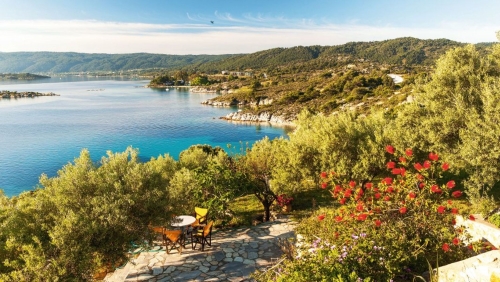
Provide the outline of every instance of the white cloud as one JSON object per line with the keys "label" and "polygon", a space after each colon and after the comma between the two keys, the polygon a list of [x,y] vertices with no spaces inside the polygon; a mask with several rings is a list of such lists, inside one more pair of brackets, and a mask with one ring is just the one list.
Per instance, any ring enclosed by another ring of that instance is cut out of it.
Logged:
{"label": "white cloud", "polygon": [[[284,47],[318,45],[337,45],[352,41],[374,41],[409,36],[425,39],[445,38],[470,43],[495,41],[495,31],[499,28],[491,26],[465,26],[458,23],[444,23],[434,28],[406,28],[390,26],[367,26],[354,23],[341,25],[325,23],[317,24],[306,20],[301,24],[291,24],[284,28],[273,28],[257,26],[228,26],[206,23],[178,25],[138,23],[105,22],[92,20],[64,21],[38,20],[34,21],[22,20],[24,21],[0,21],[0,36],[2,40],[0,51],[6,52],[25,51],[45,51],[99,53],[129,53],[140,52],[174,54],[213,54],[248,53],[276,47]],[[279,19],[268,19],[259,15],[256,19],[248,16],[244,20],[234,19],[230,14],[218,14],[218,18],[230,21],[257,21],[261,23],[267,21],[279,21]]]}

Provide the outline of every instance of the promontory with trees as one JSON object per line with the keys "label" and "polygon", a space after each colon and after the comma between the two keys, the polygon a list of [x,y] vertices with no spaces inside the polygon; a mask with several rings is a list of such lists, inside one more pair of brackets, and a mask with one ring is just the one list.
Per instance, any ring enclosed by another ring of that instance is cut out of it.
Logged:
{"label": "promontory with trees", "polygon": [[[218,228],[249,224],[249,217],[258,212],[267,221],[279,195],[285,194],[292,197],[293,217],[298,223],[296,231],[302,235],[302,245],[289,251],[276,270],[254,274],[257,281],[317,281],[337,279],[341,281],[414,281],[425,271],[470,257],[485,250],[483,243],[468,241],[467,228],[454,226],[456,215],[474,220],[473,213],[488,218],[497,210],[500,190],[500,44],[467,45],[447,40],[423,40],[403,38],[381,42],[353,43],[330,47],[317,46],[274,49],[247,55],[230,56],[218,62],[194,64],[169,73],[157,71],[155,79],[167,75],[169,80],[202,81],[225,92],[216,101],[231,102],[236,100],[255,114],[265,110],[292,119],[296,126],[288,138],[260,140],[241,154],[230,155],[222,149],[203,145],[193,146],[182,152],[177,160],[167,154],[144,162],[139,161],[138,149],[130,148],[123,152],[110,152],[97,163],[93,162],[88,151],[84,149],[78,158],[63,167],[55,177],[41,176],[37,189],[10,198],[0,195],[0,281],[91,281],[98,268],[118,266],[126,260],[132,243],[147,245],[151,240],[150,225],[166,223],[174,214],[190,214],[194,205],[208,208]],[[402,74],[404,82],[396,85],[386,74]]]}

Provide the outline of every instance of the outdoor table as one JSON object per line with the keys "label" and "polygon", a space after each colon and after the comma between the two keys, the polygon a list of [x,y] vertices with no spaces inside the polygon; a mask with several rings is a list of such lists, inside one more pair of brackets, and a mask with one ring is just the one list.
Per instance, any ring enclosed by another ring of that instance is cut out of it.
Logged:
{"label": "outdoor table", "polygon": [[187,234],[187,230],[185,227],[190,225],[196,221],[196,218],[192,216],[186,215],[182,215],[180,216],[176,216],[173,220],[171,224],[171,226],[175,227],[179,227],[182,229],[182,233],[184,237],[184,247],[186,243]]}

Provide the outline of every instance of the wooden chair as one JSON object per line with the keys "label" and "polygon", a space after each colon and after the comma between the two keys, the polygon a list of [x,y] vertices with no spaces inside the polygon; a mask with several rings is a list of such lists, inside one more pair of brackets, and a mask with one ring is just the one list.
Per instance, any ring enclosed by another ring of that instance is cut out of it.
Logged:
{"label": "wooden chair", "polygon": [[208,209],[203,208],[195,207],[195,215],[196,221],[190,226],[194,229],[196,229],[200,227],[204,227],[206,225],[208,216]]}
{"label": "wooden chair", "polygon": [[[162,241],[162,245],[164,245],[166,244],[165,240],[164,235],[165,228],[163,227],[150,227],[150,228],[156,236],[156,240],[160,240]],[[159,238],[161,235],[161,239]]]}
{"label": "wooden chair", "polygon": [[181,230],[164,230],[163,233],[163,237],[165,241],[166,250],[167,254],[169,254],[171,250],[175,248],[178,250],[179,254],[182,254],[182,249],[184,237]]}
{"label": "wooden chair", "polygon": [[201,250],[204,251],[205,244],[206,244],[211,247],[211,235],[212,231],[213,221],[210,221],[208,224],[203,227],[203,229],[199,229],[195,232],[191,232],[191,237],[192,249],[194,250],[196,247],[197,243],[200,243],[202,246]]}

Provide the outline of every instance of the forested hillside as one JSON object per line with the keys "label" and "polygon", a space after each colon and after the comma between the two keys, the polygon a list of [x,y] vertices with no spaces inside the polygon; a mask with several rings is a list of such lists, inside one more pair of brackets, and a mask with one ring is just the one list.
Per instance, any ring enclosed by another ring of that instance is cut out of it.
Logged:
{"label": "forested hillside", "polygon": [[[300,46],[289,48],[276,48],[245,55],[239,55],[226,58],[220,61],[214,61],[188,67],[190,68],[206,72],[216,72],[222,70],[235,70],[256,69],[275,68],[294,64],[307,62],[307,63],[324,67],[335,67],[341,64],[362,60],[372,61],[377,63],[409,65],[432,65],[436,59],[445,53],[449,49],[456,47],[464,46],[466,44],[446,39],[428,40],[424,40],[408,37],[382,41],[372,42],[352,42],[341,45],[333,46],[312,46],[306,47]],[[478,44],[478,48],[483,49],[491,45],[487,43]]]}
{"label": "forested hillside", "polygon": [[[347,62],[362,59],[379,63],[411,65],[419,64],[430,65],[448,49],[461,46],[465,44],[445,39],[431,40],[424,40],[408,37],[375,42],[352,42],[335,46],[300,46],[289,48],[276,48],[248,54],[234,55],[174,55],[141,53],[127,54],[93,54],[65,52],[24,52],[0,53],[0,73],[18,73],[22,72],[37,73],[88,72],[111,71],[115,72],[142,69],[153,69],[198,71],[210,73],[218,73],[223,70],[271,69],[283,66],[289,66],[297,63],[325,67],[334,67]],[[484,49],[492,44],[486,43],[477,44],[478,49]]]}
{"label": "forested hillside", "polygon": [[127,71],[127,70],[160,68],[165,69],[176,69],[184,67],[191,64],[199,64],[223,59],[231,55],[176,55],[154,54],[143,53],[127,54],[92,54],[64,52],[14,52],[12,53],[0,53],[0,72],[18,73],[22,72],[37,73],[44,73],[51,72],[55,73],[70,72]]}

